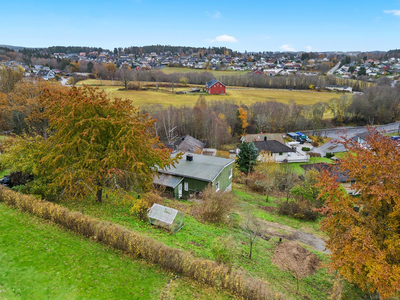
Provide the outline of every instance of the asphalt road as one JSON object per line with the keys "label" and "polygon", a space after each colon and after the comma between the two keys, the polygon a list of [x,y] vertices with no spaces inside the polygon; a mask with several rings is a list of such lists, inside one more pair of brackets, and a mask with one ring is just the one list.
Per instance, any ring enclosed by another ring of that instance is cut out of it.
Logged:
{"label": "asphalt road", "polygon": [[[361,126],[357,127],[340,127],[327,130],[315,130],[318,131],[322,131],[322,135],[333,139],[329,142],[324,144],[319,147],[312,149],[312,152],[317,152],[324,156],[326,153],[326,149],[337,143],[339,141],[343,140],[342,136],[351,137],[363,132],[366,131],[366,126]],[[398,122],[375,126],[379,131],[383,131],[387,133],[397,132],[399,130],[400,122]],[[314,131],[306,131],[305,134],[310,134]]]}

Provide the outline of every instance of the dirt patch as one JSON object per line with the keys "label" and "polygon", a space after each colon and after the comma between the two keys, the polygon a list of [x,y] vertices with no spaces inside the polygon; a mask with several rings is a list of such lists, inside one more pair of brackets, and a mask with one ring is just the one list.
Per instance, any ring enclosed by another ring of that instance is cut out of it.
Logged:
{"label": "dirt patch", "polygon": [[313,247],[315,250],[330,254],[329,249],[325,249],[325,242],[320,238],[310,233],[307,233],[301,230],[294,229],[288,226],[281,224],[262,220],[260,221],[263,225],[262,228],[261,233],[267,236],[271,236],[278,237],[282,238],[286,240],[298,242]]}
{"label": "dirt patch", "polygon": [[297,277],[303,278],[313,274],[316,272],[320,264],[320,260],[316,255],[302,247],[294,241],[289,241],[279,244],[276,249],[272,261],[273,263],[283,270],[288,270],[292,271],[294,276]]}
{"label": "dirt patch", "polygon": [[266,206],[259,206],[259,208],[263,209],[265,211],[269,212],[273,212],[277,210],[277,209],[276,207]]}

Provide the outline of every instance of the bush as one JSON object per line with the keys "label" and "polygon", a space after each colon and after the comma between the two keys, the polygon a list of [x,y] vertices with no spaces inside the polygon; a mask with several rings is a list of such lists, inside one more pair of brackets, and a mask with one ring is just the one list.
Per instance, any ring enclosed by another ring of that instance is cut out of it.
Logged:
{"label": "bush", "polygon": [[321,154],[319,153],[314,152],[310,152],[307,154],[311,157],[321,157]]}
{"label": "bush", "polygon": [[318,147],[319,145],[319,143],[315,141],[314,141],[310,144],[314,147]]}
{"label": "bush", "polygon": [[335,155],[336,154],[327,152],[325,157],[327,158],[331,158],[335,156]]}
{"label": "bush", "polygon": [[319,213],[314,211],[311,203],[307,201],[295,202],[296,201],[287,202],[283,201],[278,204],[278,212],[279,214],[289,216],[298,219],[303,220],[314,221],[318,218],[320,214]]}
{"label": "bush", "polygon": [[221,238],[214,239],[212,247],[211,246],[211,251],[214,257],[217,262],[226,264],[230,266],[231,266],[233,257],[233,244],[231,236],[229,236],[229,237],[221,239]]}
{"label": "bush", "polygon": [[9,177],[11,181],[11,186],[15,186],[26,185],[26,184],[34,179],[33,175],[19,171],[17,172],[11,172],[9,176]]}
{"label": "bush", "polygon": [[263,194],[266,194],[271,187],[269,186],[268,185],[268,177],[262,173],[254,172],[248,175],[246,180],[246,184],[252,191]]}
{"label": "bush", "polygon": [[203,191],[202,198],[202,203],[198,207],[198,212],[202,220],[207,222],[216,223],[225,223],[229,220],[227,218],[231,211],[234,204],[233,195],[230,193],[225,192],[221,190],[215,192],[215,187],[209,186]]}
{"label": "bush", "polygon": [[310,148],[308,147],[302,147],[302,151],[310,151]]}
{"label": "bush", "polygon": [[154,203],[159,203],[159,204],[163,202],[163,199],[158,191],[154,191],[148,192],[144,194],[138,199],[136,201],[132,208],[131,207],[131,212],[135,214],[139,220],[143,221],[143,222],[147,221],[147,219],[148,209],[151,208]]}

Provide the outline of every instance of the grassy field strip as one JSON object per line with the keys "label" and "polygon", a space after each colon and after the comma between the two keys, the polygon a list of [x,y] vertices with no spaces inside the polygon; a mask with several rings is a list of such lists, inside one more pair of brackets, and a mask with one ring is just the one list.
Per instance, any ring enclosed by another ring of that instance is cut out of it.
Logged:
{"label": "grassy field strip", "polygon": [[225,293],[218,293],[213,289],[193,282],[185,278],[174,279],[175,277],[156,266],[140,260],[134,260],[113,249],[101,245],[64,230],[53,224],[44,222],[37,218],[10,208],[0,203],[0,299],[132,299],[160,299],[161,292],[164,299],[232,299]]}

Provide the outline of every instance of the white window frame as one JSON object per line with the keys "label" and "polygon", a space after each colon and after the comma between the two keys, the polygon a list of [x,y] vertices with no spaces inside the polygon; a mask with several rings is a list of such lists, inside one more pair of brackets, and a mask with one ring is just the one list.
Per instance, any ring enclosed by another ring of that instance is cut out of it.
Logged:
{"label": "white window frame", "polygon": [[216,187],[216,191],[218,191],[220,188],[220,182],[218,182],[220,181],[216,182],[215,187]]}
{"label": "white window frame", "polygon": [[188,182],[184,182],[184,190],[187,191],[189,190],[189,187]]}
{"label": "white window frame", "polygon": [[232,167],[229,171],[229,179],[232,178],[233,174],[233,170]]}

